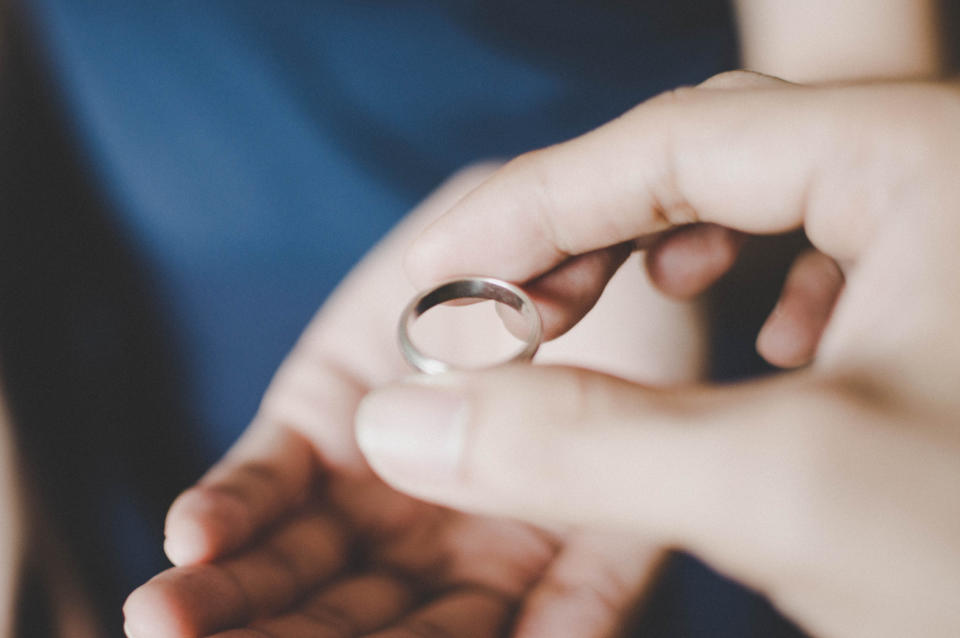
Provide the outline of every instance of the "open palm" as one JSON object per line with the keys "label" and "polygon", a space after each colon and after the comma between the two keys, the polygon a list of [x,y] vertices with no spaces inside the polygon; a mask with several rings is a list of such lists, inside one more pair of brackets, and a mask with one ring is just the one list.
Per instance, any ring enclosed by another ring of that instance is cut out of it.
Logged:
{"label": "open palm", "polygon": [[[176,500],[168,515],[166,551],[175,565],[135,591],[125,605],[126,631],[133,638],[150,638],[218,635],[291,638],[302,636],[442,636],[543,638],[605,635],[646,583],[656,563],[657,551],[636,540],[573,530],[548,531],[512,521],[464,514],[418,501],[390,489],[371,472],[356,447],[352,423],[357,404],[368,390],[409,372],[394,345],[394,320],[413,291],[401,272],[402,251],[414,234],[491,171],[489,167],[462,172],[430,198],[359,265],[315,318],[276,375],[252,424],[230,452],[196,485]],[[626,294],[609,294],[584,324],[543,350],[544,358],[601,368],[650,383],[680,382],[698,373],[702,350],[691,309],[661,300],[640,283],[642,272],[629,268],[611,285],[635,288]],[[484,345],[496,338],[467,323],[451,329],[450,340]]]}

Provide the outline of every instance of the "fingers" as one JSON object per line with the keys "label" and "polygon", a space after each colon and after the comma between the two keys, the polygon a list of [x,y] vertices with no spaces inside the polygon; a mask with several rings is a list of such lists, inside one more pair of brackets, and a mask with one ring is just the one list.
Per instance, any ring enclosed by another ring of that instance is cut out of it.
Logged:
{"label": "fingers", "polygon": [[744,234],[713,224],[696,224],[667,234],[646,250],[646,265],[652,281],[661,291],[670,296],[683,299],[692,297],[704,291],[732,267],[745,238]]}
{"label": "fingers", "polygon": [[831,256],[850,255],[872,227],[861,215],[864,204],[824,197],[834,180],[850,179],[850,156],[837,150],[859,145],[858,129],[843,125],[849,115],[862,122],[877,105],[869,87],[850,89],[779,86],[744,90],[682,89],[648,101],[614,121],[580,138],[517,158],[487,180],[424,231],[407,253],[407,268],[414,281],[426,285],[456,274],[481,272],[513,281],[525,281],[548,271],[570,257],[692,222],[710,222],[747,233],[783,232],[806,224],[812,241]]}
{"label": "fingers", "polygon": [[256,621],[248,628],[232,630],[217,634],[215,638],[262,638],[266,635],[277,638],[353,638],[374,631],[394,622],[407,612],[414,602],[413,592],[409,584],[388,575],[373,574],[353,578],[334,585],[310,597],[306,601],[290,612],[277,617]]}
{"label": "fingers", "polygon": [[[804,463],[820,453],[820,442],[845,431],[834,424],[846,422],[857,409],[838,392],[821,390],[798,377],[716,391],[655,393],[609,377],[571,369],[542,369],[517,366],[478,374],[449,376],[423,383],[394,386],[368,396],[358,413],[358,439],[372,467],[387,481],[411,495],[460,508],[517,517],[532,522],[547,521],[645,533],[661,544],[684,546],[750,584],[768,584],[813,556],[800,556],[790,542],[809,527],[802,520],[818,520],[822,486]],[[819,542],[809,542],[802,550],[816,553]],[[844,449],[849,443],[823,442]]]}
{"label": "fingers", "polygon": [[[606,284],[617,270],[630,255],[631,249],[626,243],[611,248],[597,251],[575,257],[524,286],[525,290],[536,304],[542,320],[545,340],[551,340],[563,334],[577,323],[593,308],[603,291]],[[509,330],[521,339],[529,328],[517,313],[504,310],[498,305],[498,312]]]}
{"label": "fingers", "polygon": [[509,600],[499,595],[483,591],[471,591],[467,590],[450,594],[407,617],[391,628],[375,633],[372,638],[495,638],[502,635],[510,616],[512,605]]}
{"label": "fingers", "polygon": [[132,638],[158,638],[206,635],[284,609],[300,597],[311,587],[333,575],[342,568],[348,555],[347,533],[337,521],[323,514],[305,514],[283,525],[255,547],[233,558],[215,563],[205,563],[172,568],[156,576],[131,594],[124,605],[127,633]]}
{"label": "fingers", "polygon": [[809,251],[798,258],[788,274],[779,301],[759,333],[757,340],[757,350],[768,362],[781,367],[794,367],[804,365],[812,360],[821,336],[844,285],[844,277],[836,262],[818,251]]}
{"label": "fingers", "polygon": [[588,638],[607,638],[621,624],[631,605],[651,582],[666,554],[632,536],[580,532],[571,536],[561,553],[526,598],[517,621],[514,638],[549,638],[566,635]]}
{"label": "fingers", "polygon": [[[665,234],[657,238],[646,250],[645,264],[651,280],[661,292],[678,299],[689,299],[703,292],[733,266],[745,238],[745,234],[712,224],[693,224]],[[596,304],[607,283],[630,254],[629,244],[620,244],[611,248],[572,257],[549,272],[523,286],[538,307],[543,323],[545,340],[551,340],[563,334],[579,322]],[[497,308],[505,324],[514,335],[522,337],[528,327],[516,313]]]}
{"label": "fingers", "polygon": [[647,385],[662,387],[689,383],[703,377],[707,358],[707,336],[700,304],[670,299],[656,289],[644,267],[641,254],[633,254],[611,279],[596,305],[576,326],[559,338],[543,344],[536,355],[539,363],[579,366],[601,371]]}
{"label": "fingers", "polygon": [[209,560],[240,548],[265,526],[273,522],[283,513],[302,501],[312,487],[315,472],[312,452],[308,443],[297,434],[277,424],[254,423],[226,457],[196,485],[179,496],[168,511],[165,527],[165,551],[175,566]]}
{"label": "fingers", "polygon": [[312,597],[295,610],[278,617],[255,622],[248,627],[235,629],[216,634],[214,638],[356,638],[363,636],[382,638],[495,638],[502,635],[509,618],[511,604],[506,598],[480,590],[462,590],[442,595],[438,599],[411,613],[410,608],[414,600],[410,586],[389,576],[371,575],[348,580]]}

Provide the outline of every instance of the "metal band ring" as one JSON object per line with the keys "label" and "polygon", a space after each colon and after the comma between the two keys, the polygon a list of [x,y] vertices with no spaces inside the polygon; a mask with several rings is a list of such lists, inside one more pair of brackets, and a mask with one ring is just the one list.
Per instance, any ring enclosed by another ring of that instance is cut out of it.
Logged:
{"label": "metal band ring", "polygon": [[415,369],[428,374],[436,374],[457,369],[453,364],[426,355],[414,345],[410,337],[410,329],[415,321],[431,308],[451,300],[464,299],[477,299],[492,300],[503,303],[518,311],[527,323],[528,328],[523,347],[503,363],[531,360],[542,342],[542,321],[534,303],[522,289],[508,282],[488,277],[466,277],[445,282],[416,296],[403,311],[398,326],[398,338],[400,349],[404,357]]}

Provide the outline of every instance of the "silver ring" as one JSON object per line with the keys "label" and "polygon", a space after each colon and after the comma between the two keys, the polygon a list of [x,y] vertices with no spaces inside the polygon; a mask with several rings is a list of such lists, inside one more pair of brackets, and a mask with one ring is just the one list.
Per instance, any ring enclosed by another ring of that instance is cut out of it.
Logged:
{"label": "silver ring", "polygon": [[452,364],[426,355],[414,345],[410,337],[410,329],[415,321],[431,308],[448,301],[460,299],[475,299],[492,300],[503,303],[518,311],[527,323],[528,328],[523,347],[503,363],[531,360],[542,341],[542,321],[536,307],[528,295],[517,286],[502,280],[486,277],[466,277],[445,282],[416,296],[407,306],[401,315],[398,327],[398,338],[400,349],[404,357],[415,369],[428,374],[443,373],[457,368]]}

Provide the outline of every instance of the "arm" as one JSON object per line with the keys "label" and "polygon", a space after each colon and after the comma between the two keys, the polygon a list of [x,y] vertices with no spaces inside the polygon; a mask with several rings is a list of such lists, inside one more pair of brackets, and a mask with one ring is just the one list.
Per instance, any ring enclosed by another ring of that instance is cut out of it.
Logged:
{"label": "arm", "polygon": [[792,0],[736,0],[744,67],[797,82],[833,81],[858,78],[916,78],[936,76],[943,72],[943,60],[936,0],[893,0],[882,3],[871,0],[852,0],[841,2],[818,0],[799,2]]}

